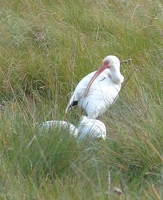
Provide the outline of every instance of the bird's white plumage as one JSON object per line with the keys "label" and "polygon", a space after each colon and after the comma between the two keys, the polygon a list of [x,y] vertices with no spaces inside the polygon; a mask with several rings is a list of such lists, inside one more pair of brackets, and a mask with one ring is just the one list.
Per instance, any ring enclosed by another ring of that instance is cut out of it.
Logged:
{"label": "bird's white plumage", "polygon": [[82,115],[81,120],[78,127],[79,137],[78,139],[81,140],[91,138],[96,138],[105,140],[106,136],[106,127],[104,123],[99,120],[88,118],[90,117],[83,116]]}
{"label": "bird's white plumage", "polygon": [[106,56],[108,57],[104,58],[103,63],[108,62],[109,64],[108,68],[106,68],[103,72],[99,74],[95,80],[93,82],[86,96],[84,94],[87,87],[90,81],[94,75],[95,75],[96,71],[89,74],[82,79],[77,86],[72,96],[66,109],[66,113],[71,108],[74,102],[78,102],[78,106],[82,108],[87,112],[88,116],[92,118],[96,118],[104,113],[114,102],[118,96],[119,93],[121,88],[121,84],[125,78],[121,75],[120,70],[120,63],[119,59],[115,56]]}
{"label": "bird's white plumage", "polygon": [[64,129],[69,130],[69,133],[74,136],[76,137],[78,134],[78,129],[72,124],[66,121],[54,120],[50,120],[52,121],[47,121],[42,123],[40,126],[41,130],[49,130],[54,127],[61,129]]}
{"label": "bird's white plumage", "polygon": [[70,123],[65,121],[54,120],[50,121],[43,122],[40,126],[40,130],[42,131],[44,130],[49,131],[51,128],[56,127],[54,128],[64,129],[68,130],[70,134],[74,136],[74,137],[78,137],[79,142],[80,141],[84,139],[98,138],[105,139],[106,135],[106,128],[104,123],[99,120],[88,118],[90,117],[82,116],[80,121],[78,127],[77,127]]}

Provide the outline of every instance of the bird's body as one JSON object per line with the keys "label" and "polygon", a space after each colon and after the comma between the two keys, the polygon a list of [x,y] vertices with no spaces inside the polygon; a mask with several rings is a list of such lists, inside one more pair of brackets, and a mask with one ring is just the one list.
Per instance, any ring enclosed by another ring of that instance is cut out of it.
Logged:
{"label": "bird's body", "polygon": [[54,127],[59,129],[59,130],[63,129],[68,130],[70,134],[76,137],[78,134],[78,130],[73,124],[66,121],[54,120],[49,121],[44,122],[40,125],[40,129],[43,130],[47,130],[47,131]]}
{"label": "bird's body", "polygon": [[80,81],[75,90],[72,96],[66,109],[66,112],[74,106],[77,105],[87,111],[88,116],[95,119],[96,118],[102,115],[114,102],[118,96],[119,93],[121,88],[121,84],[125,78],[121,75],[120,70],[120,62],[118,58],[114,56],[108,56],[103,60],[103,64],[99,69],[99,70],[91,73],[86,76]]}

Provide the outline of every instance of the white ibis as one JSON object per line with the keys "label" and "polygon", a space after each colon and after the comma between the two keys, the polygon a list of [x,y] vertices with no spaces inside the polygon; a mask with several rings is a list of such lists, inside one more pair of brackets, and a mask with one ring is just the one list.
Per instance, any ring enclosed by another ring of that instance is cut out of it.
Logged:
{"label": "white ibis", "polygon": [[96,71],[89,74],[82,79],[78,84],[67,106],[65,113],[73,107],[77,105],[82,108],[86,111],[89,117],[94,118],[94,119],[99,117],[114,103],[117,98],[121,88],[121,83],[124,81],[124,77],[121,75],[120,70],[120,61],[116,56],[110,55],[106,57],[103,60],[102,66]]}
{"label": "white ibis", "polygon": [[81,120],[78,126],[79,137],[78,140],[81,140],[91,138],[96,138],[105,140],[106,136],[106,128],[105,124],[101,121],[96,119],[94,119],[84,116],[83,117],[82,115]]}
{"label": "white ibis", "polygon": [[80,141],[84,139],[90,138],[100,138],[104,140],[106,136],[106,128],[104,124],[104,123],[99,120],[95,119],[92,119],[88,117],[84,116],[82,116],[77,129],[73,124],[69,123],[70,122],[56,120],[43,122],[40,126],[40,130],[43,131],[43,130],[47,131],[53,128],[59,128],[59,130],[64,129],[69,131],[69,133],[75,137],[79,136],[78,137],[79,142]]}

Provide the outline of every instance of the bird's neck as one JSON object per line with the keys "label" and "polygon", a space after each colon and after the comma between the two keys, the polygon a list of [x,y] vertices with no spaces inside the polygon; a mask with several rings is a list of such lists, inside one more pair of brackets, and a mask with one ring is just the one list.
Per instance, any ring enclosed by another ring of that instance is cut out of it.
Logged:
{"label": "bird's neck", "polygon": [[124,77],[122,76],[120,72],[114,71],[110,74],[112,80],[114,83],[119,85],[120,84],[124,81]]}

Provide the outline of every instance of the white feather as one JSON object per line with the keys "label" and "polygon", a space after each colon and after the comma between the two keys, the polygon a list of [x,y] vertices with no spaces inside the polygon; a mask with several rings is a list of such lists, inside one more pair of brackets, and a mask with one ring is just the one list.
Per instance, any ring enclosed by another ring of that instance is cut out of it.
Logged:
{"label": "white feather", "polygon": [[74,125],[70,123],[65,121],[53,120],[51,121],[47,121],[42,123],[40,127],[41,129],[42,130],[47,129],[45,130],[49,130],[54,127],[61,129],[64,129],[69,130],[69,133],[74,136],[76,137],[78,134],[78,130]]}

